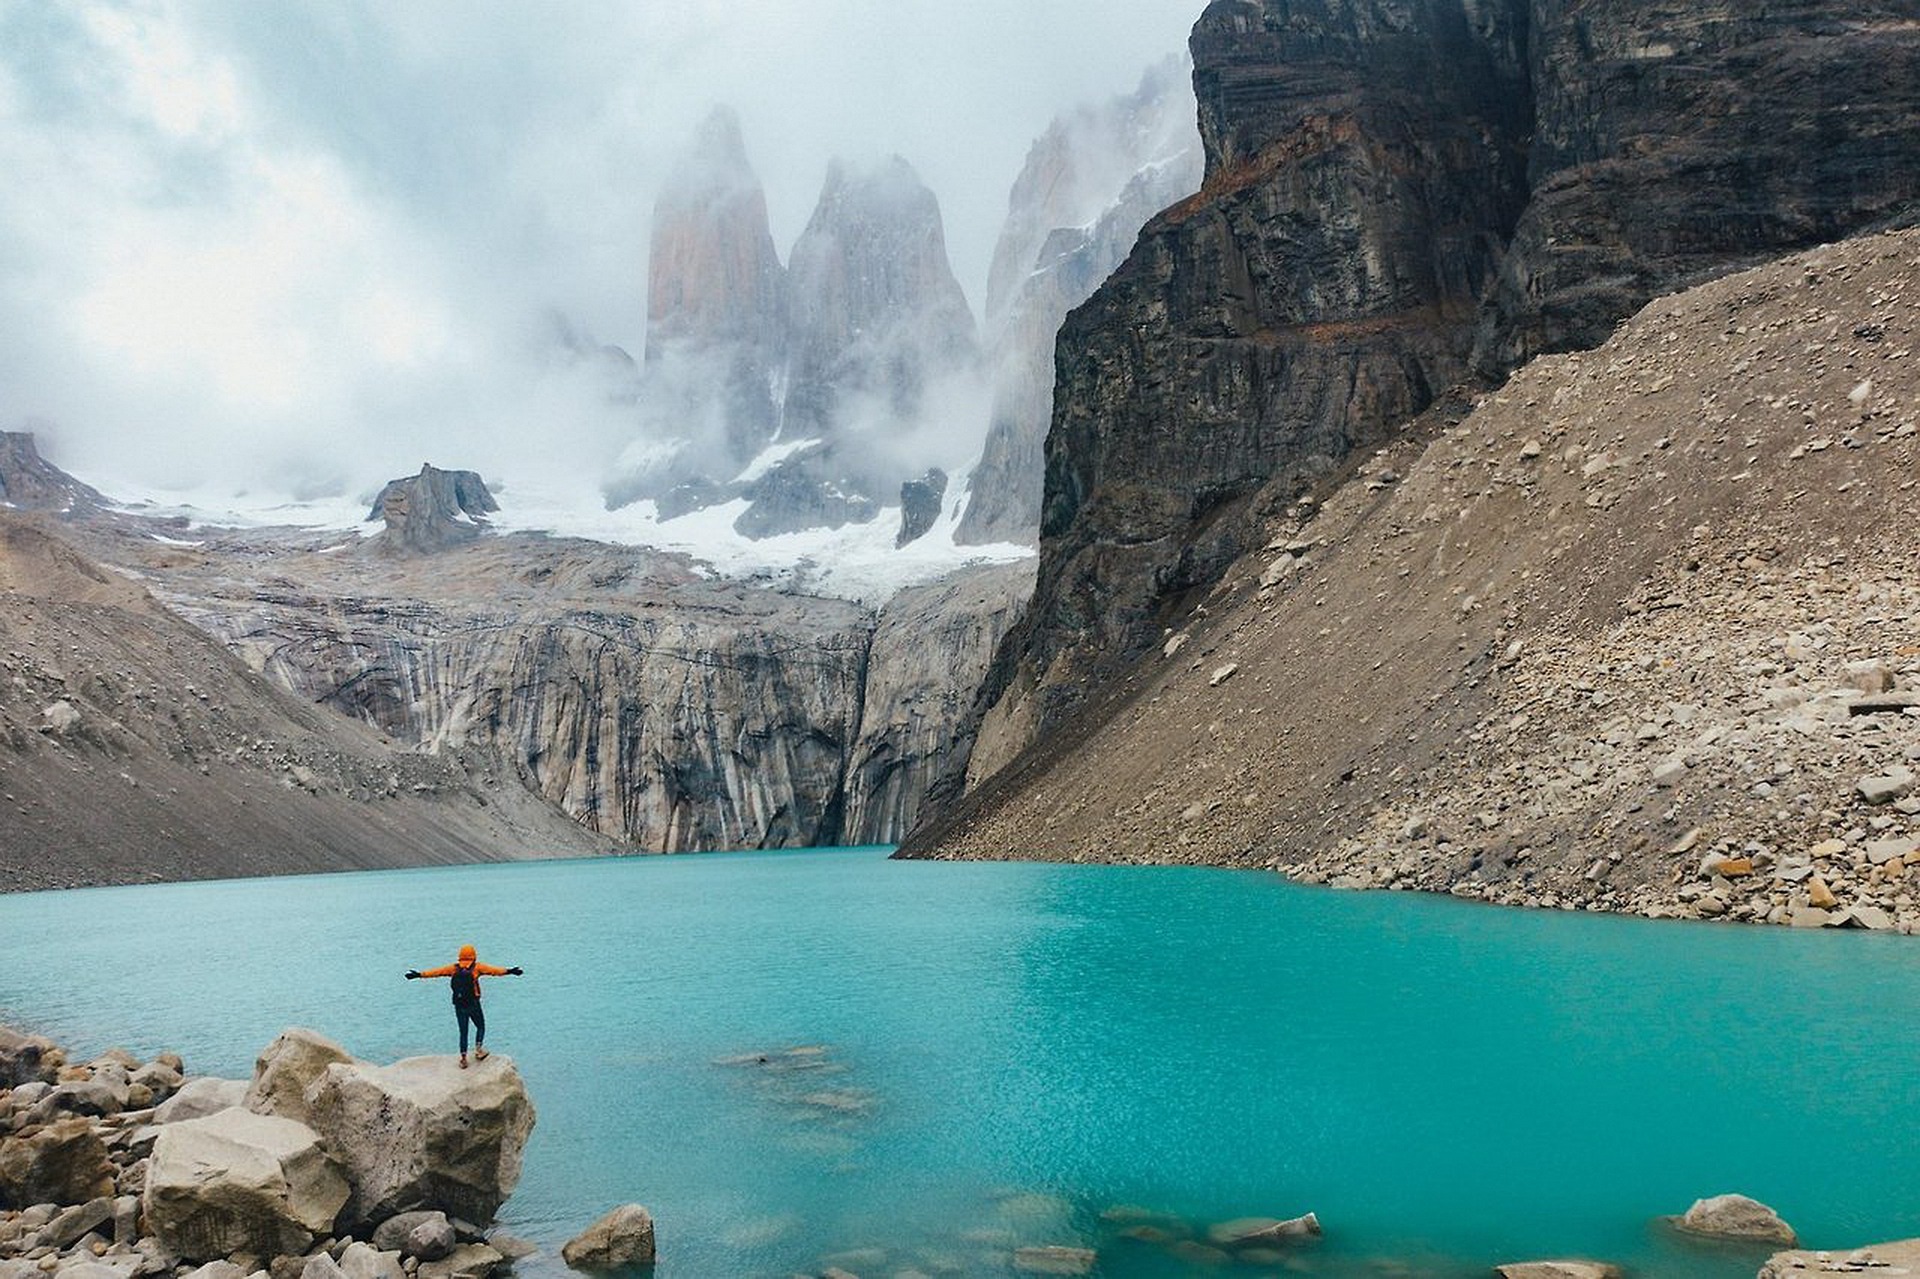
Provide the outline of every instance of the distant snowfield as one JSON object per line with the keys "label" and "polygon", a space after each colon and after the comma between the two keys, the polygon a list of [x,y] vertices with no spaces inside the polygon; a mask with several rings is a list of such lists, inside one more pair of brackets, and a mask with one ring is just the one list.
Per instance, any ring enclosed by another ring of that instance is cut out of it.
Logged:
{"label": "distant snowfield", "polygon": [[[966,501],[966,474],[955,475],[937,521],[925,535],[903,548],[893,546],[902,515],[898,506],[883,508],[874,521],[752,540],[731,527],[747,504],[743,499],[661,521],[653,501],[638,502],[616,511],[606,511],[596,490],[569,492],[488,480],[502,509],[488,521],[496,531],[539,533],[683,553],[707,565],[715,576],[878,605],[905,587],[927,582],[970,564],[1013,562],[1034,555],[1032,549],[1015,543],[958,546],[952,539]],[[102,490],[122,495],[116,508],[136,515],[183,518],[190,530],[288,527],[372,536],[383,526],[365,519],[371,500],[336,496],[300,501],[281,494],[157,491],[108,482]]]}

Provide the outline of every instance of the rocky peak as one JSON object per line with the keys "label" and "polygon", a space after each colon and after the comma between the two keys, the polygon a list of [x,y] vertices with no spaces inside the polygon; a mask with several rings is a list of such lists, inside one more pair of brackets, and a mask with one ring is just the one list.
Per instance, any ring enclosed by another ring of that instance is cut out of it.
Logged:
{"label": "rocky peak", "polygon": [[896,547],[902,547],[925,535],[938,520],[949,477],[942,469],[934,467],[918,478],[903,482],[900,489],[901,527],[896,537]]}
{"label": "rocky peak", "polygon": [[728,341],[777,344],[783,305],[783,272],[771,238],[762,186],[747,160],[738,118],[730,108],[718,107],[703,121],[657,200],[653,218],[649,258],[647,360],[661,360],[676,342],[691,341],[706,344]]}
{"label": "rocky peak", "polygon": [[24,510],[63,511],[97,508],[106,505],[106,500],[100,493],[47,462],[38,452],[33,432],[0,431],[0,505]]}
{"label": "rocky peak", "polygon": [[790,313],[800,379],[833,375],[847,360],[876,345],[907,346],[943,367],[955,367],[974,356],[976,337],[972,314],[948,261],[938,201],[905,160],[897,156],[865,169],[837,160],[831,164],[812,217],[789,257]]}
{"label": "rocky peak", "polygon": [[429,553],[477,538],[486,526],[486,517],[500,508],[479,474],[467,470],[442,470],[425,463],[418,475],[389,481],[370,508],[367,520],[384,519],[386,528],[375,540],[382,549]]}

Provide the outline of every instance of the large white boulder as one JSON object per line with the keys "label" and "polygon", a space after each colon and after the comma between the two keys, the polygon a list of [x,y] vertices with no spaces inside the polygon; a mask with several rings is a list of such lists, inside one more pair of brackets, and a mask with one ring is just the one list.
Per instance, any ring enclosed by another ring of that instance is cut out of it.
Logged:
{"label": "large white boulder", "polygon": [[307,1095],[324,1074],[328,1066],[355,1060],[344,1048],[312,1030],[300,1027],[290,1027],[277,1036],[257,1057],[254,1072],[243,1103],[255,1113],[273,1115],[303,1123],[309,1122]]}
{"label": "large white boulder", "polygon": [[534,1106],[512,1061],[497,1054],[465,1071],[450,1057],[414,1057],[383,1067],[357,1061],[331,1064],[306,1094],[311,1123],[342,1161],[353,1190],[341,1222],[347,1229],[364,1230],[408,1209],[437,1209],[473,1222],[489,1222],[519,1181],[525,1144],[535,1121]]}
{"label": "large white boulder", "polygon": [[234,1108],[196,1119],[161,1126],[148,1170],[142,1205],[150,1232],[186,1261],[207,1261],[243,1252],[266,1257],[304,1253],[317,1236],[329,1234],[349,1192],[348,1183],[316,1132],[294,1121]]}
{"label": "large white boulder", "polygon": [[155,1124],[165,1124],[201,1118],[243,1104],[248,1090],[247,1081],[209,1077],[195,1077],[186,1082],[170,1097],[159,1105],[153,1117]]}

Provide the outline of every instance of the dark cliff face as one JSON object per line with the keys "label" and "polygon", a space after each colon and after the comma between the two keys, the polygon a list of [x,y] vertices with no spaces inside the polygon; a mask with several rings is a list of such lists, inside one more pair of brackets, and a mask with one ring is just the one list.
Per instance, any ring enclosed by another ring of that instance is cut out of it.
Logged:
{"label": "dark cliff face", "polygon": [[1920,188],[1920,26],[1911,0],[1576,4],[1573,0],[1215,0],[1193,29],[1194,80],[1208,171],[1201,193],[1150,222],[1124,265],[1063,326],[1056,350],[1056,393],[1046,452],[1041,561],[1033,606],[995,658],[970,776],[989,774],[1079,703],[1086,689],[1156,640],[1182,598],[1262,539],[1279,506],[1475,374],[1500,376],[1537,351],[1593,344],[1647,300],[1696,276],[1911,215]]}
{"label": "dark cliff face", "polygon": [[1502,376],[1536,353],[1591,348],[1652,297],[1727,269],[1905,219],[1920,195],[1920,31],[1920,7],[1908,0],[1782,0],[1737,4],[1644,0],[1606,5],[1534,0],[1529,45],[1537,127],[1530,159],[1531,199],[1487,302],[1475,357],[1482,372]]}
{"label": "dark cliff face", "polygon": [[1195,80],[1209,169],[1201,193],[1150,222],[1124,267],[1066,320],[1057,345],[1055,411],[1047,446],[1040,577],[1034,608],[995,679],[1011,682],[1019,666],[1039,678],[1040,720],[1076,698],[1078,681],[1155,634],[1154,612],[1165,595],[1208,580],[1242,548],[1237,536],[1197,537],[1227,507],[1283,472],[1321,473],[1386,423],[1415,413],[1466,372],[1475,310],[1524,198],[1525,72],[1507,20],[1472,22],[1457,3],[1212,6],[1194,31]]}

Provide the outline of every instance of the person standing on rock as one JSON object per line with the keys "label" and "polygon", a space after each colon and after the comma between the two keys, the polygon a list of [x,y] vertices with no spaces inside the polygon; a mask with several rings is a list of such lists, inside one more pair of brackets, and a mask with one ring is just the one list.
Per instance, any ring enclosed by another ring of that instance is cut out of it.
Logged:
{"label": "person standing on rock", "polygon": [[450,979],[453,1006],[459,1029],[459,1068],[468,1067],[468,1037],[470,1023],[473,1030],[474,1055],[477,1060],[485,1060],[489,1055],[484,1046],[485,1020],[481,1004],[480,976],[524,975],[519,966],[505,968],[478,963],[475,945],[467,944],[461,947],[456,963],[424,971],[408,970],[404,975],[407,980],[446,977]]}

